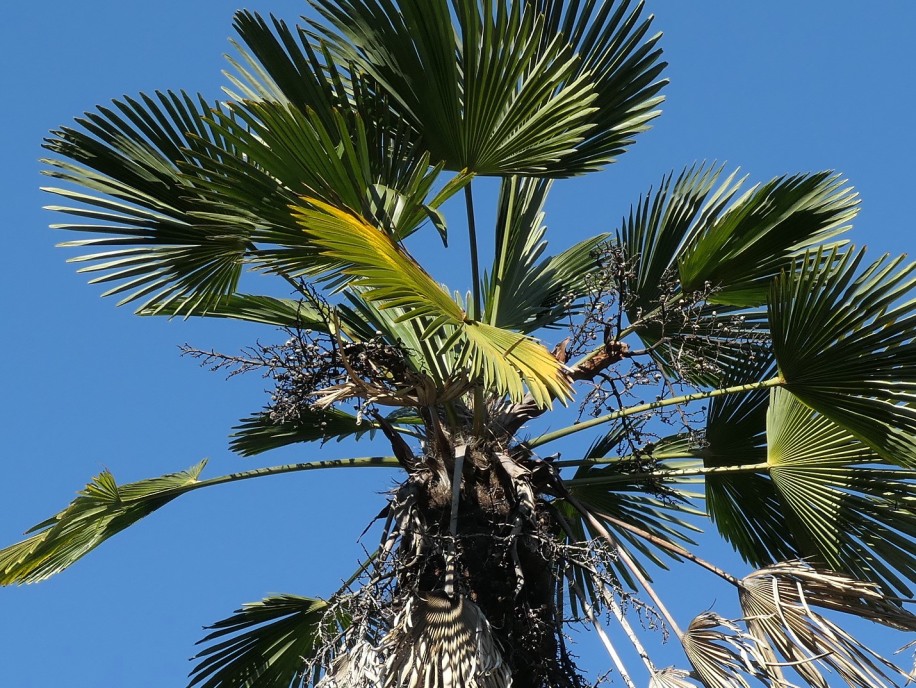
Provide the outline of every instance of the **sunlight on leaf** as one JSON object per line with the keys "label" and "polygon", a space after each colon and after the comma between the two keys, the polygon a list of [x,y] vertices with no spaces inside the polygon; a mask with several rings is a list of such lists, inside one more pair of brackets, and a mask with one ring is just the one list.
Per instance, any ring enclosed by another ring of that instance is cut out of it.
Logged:
{"label": "sunlight on leaf", "polygon": [[916,466],[916,341],[912,333],[916,318],[916,301],[913,297],[916,263],[904,264],[905,256],[889,259],[885,256],[863,268],[864,251],[841,253],[818,251],[800,257],[795,267],[775,280],[771,291],[769,314],[775,354],[788,390],[805,403],[863,441],[887,461],[910,468]]}
{"label": "sunlight on leaf", "polygon": [[811,607],[819,607],[848,614],[910,632],[916,631],[916,618],[882,593],[876,584],[856,580],[841,574],[818,571],[803,562],[785,562],[753,572],[741,581],[739,598],[750,632],[761,645],[780,655],[812,686],[827,687],[828,683],[821,670],[821,666],[831,669],[850,685],[866,688],[879,688],[898,685],[897,680],[909,678],[907,674],[854,638],[833,622]]}
{"label": "sunlight on leaf", "polygon": [[28,532],[37,534],[13,546],[0,550],[0,585],[31,583],[41,581],[63,570],[106,540],[169,502],[192,487],[206,464],[205,460],[185,471],[125,484],[119,486],[111,473],[106,470],[96,476],[67,508],[55,516],[35,526]]}

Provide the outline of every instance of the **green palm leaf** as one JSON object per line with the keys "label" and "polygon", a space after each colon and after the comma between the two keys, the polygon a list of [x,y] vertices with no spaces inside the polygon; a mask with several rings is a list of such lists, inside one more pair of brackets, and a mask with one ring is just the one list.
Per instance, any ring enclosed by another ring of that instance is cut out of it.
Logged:
{"label": "green palm leaf", "polygon": [[496,226],[496,251],[491,272],[483,279],[484,307],[484,320],[490,324],[505,328],[531,332],[541,327],[550,327],[574,313],[583,295],[593,288],[593,275],[598,266],[597,248],[610,236],[604,234],[585,240],[556,256],[541,260],[547,245],[543,238],[546,229],[543,225],[543,207],[551,182],[513,176],[504,180],[501,187]]}
{"label": "green palm leaf", "polygon": [[[44,146],[65,159],[44,160],[50,167],[44,174],[85,189],[88,193],[59,188],[45,189],[81,206],[51,206],[51,209],[92,220],[97,224],[60,223],[53,227],[101,235],[97,238],[66,242],[62,246],[105,248],[102,253],[84,255],[74,260],[93,263],[81,272],[103,272],[93,283],[118,282],[105,294],[126,294],[122,303],[145,297],[161,306],[181,297],[189,312],[234,291],[242,268],[251,248],[250,232],[258,219],[246,208],[224,199],[219,213],[203,198],[209,174],[201,171],[194,158],[205,142],[219,147],[220,137],[205,120],[217,106],[181,93],[170,92],[113,102],[114,108],[101,108],[76,120],[81,129],[61,128]],[[233,164],[244,167],[253,184],[275,186],[267,176],[238,159]],[[221,148],[224,157],[237,156],[235,149]]]}
{"label": "green palm leaf", "polygon": [[[694,452],[703,459],[704,466],[711,469],[746,466],[757,466],[756,471],[708,475],[705,482],[707,510],[721,536],[733,546],[745,561],[757,567],[800,556],[800,548],[795,535],[795,529],[787,523],[784,506],[767,474],[766,465],[767,455],[766,417],[770,397],[767,389],[760,389],[741,394],[718,397],[711,403],[707,419],[703,446]],[[762,357],[733,370],[729,381],[735,385],[772,378],[774,365],[771,357]]]}
{"label": "green palm leaf", "polygon": [[249,457],[295,443],[319,441],[323,442],[333,439],[339,441],[347,437],[360,435],[367,432],[372,432],[377,426],[367,419],[360,419],[355,415],[344,412],[338,409],[317,409],[310,407],[299,409],[299,417],[294,421],[274,421],[268,412],[259,413],[241,420],[230,437],[230,448],[242,456]]}
{"label": "green palm leaf", "polygon": [[911,471],[896,470],[847,430],[813,411],[784,389],[772,389],[767,420],[767,460],[770,476],[803,553],[822,561],[831,569],[845,572],[858,579],[879,582],[888,589],[910,596],[911,592],[900,576],[916,582],[916,558],[913,547],[912,533],[916,532],[916,482]]}
{"label": "green palm leaf", "polygon": [[[311,195],[338,206],[350,208],[369,218],[398,239],[409,235],[430,218],[444,231],[443,220],[435,208],[469,181],[468,175],[459,175],[442,186],[433,199],[427,199],[442,167],[430,168],[428,153],[415,150],[408,155],[409,169],[387,169],[379,159],[379,148],[414,145],[408,140],[389,141],[410,132],[392,132],[384,125],[368,120],[358,112],[334,110],[330,116],[333,126],[327,128],[315,109],[301,110],[292,104],[267,101],[246,101],[233,107],[233,116],[221,115],[216,126],[222,135],[260,168],[266,170],[286,189]],[[294,249],[302,252],[301,237],[287,215],[259,228],[253,234],[255,240]],[[275,198],[251,198],[252,204],[266,216],[278,208]],[[221,184],[213,195],[223,195],[225,186]],[[290,202],[278,206],[285,213]],[[201,164],[218,167],[201,158]],[[245,180],[239,178],[235,185],[241,187]]]}
{"label": "green palm leaf", "polygon": [[[537,174],[568,176],[594,170],[611,161],[654,116],[661,83],[654,81],[661,70],[656,35],[643,42],[650,20],[640,21],[641,3],[630,12],[630,2],[623,2],[616,12],[595,11],[593,2],[579,15],[572,9],[563,22],[569,36],[558,30],[563,3],[497,2],[490,0],[462,0],[452,3],[456,27],[447,0],[372,0],[312,0],[329,25],[312,24],[343,58],[376,80],[395,101],[398,110],[420,133],[434,160],[443,160],[447,168],[480,174]],[[576,51],[581,47],[603,48],[593,57],[580,57]],[[551,13],[552,26],[546,22],[544,11]]]}
{"label": "green palm leaf", "polygon": [[[298,419],[279,422],[272,419],[269,413],[259,413],[244,419],[233,428],[234,432],[230,437],[230,448],[242,456],[252,456],[295,443],[340,441],[348,437],[360,438],[367,433],[372,437],[379,425],[369,418],[361,418],[335,408],[325,409],[307,407],[299,409]],[[421,419],[412,414],[397,413],[388,415],[387,420],[400,432],[407,426],[421,424]]]}
{"label": "green palm leaf", "polygon": [[752,187],[721,212],[694,226],[678,259],[682,288],[687,292],[702,289],[707,282],[719,289],[711,298],[715,303],[747,306],[764,304],[771,280],[807,249],[823,244],[850,228],[850,222],[858,212],[858,196],[837,176],[828,172],[776,178],[765,184]]}
{"label": "green palm leaf", "polygon": [[[245,294],[231,294],[220,298],[191,314],[202,317],[232,319],[271,325],[284,328],[327,330],[327,314],[302,300]],[[163,307],[147,307],[138,311],[138,315],[160,315],[170,317],[186,313],[186,299],[177,299]]]}
{"label": "green palm leaf", "polygon": [[763,354],[766,329],[763,312],[717,303],[718,291],[711,286],[698,292],[687,292],[679,280],[678,261],[697,228],[711,224],[727,205],[738,187],[733,174],[716,187],[723,168],[696,166],[684,170],[677,178],[667,174],[656,193],[651,192],[632,209],[616,236],[623,264],[610,268],[625,275],[619,288],[631,329],[641,338],[663,369],[701,385],[716,386],[723,384],[723,373],[746,359]]}
{"label": "green palm leaf", "polygon": [[561,365],[542,345],[523,335],[479,322],[468,320],[464,311],[408,254],[385,233],[368,224],[364,219],[315,199],[306,198],[307,207],[298,207],[294,211],[304,233],[319,249],[327,270],[348,275],[361,290],[361,297],[379,304],[382,308],[399,307],[405,310],[404,319],[429,318],[422,339],[448,328],[450,334],[442,350],[460,352],[459,357],[473,378],[480,378],[485,387],[500,395],[508,395],[517,403],[524,397],[523,381],[539,406],[548,406],[553,398],[566,399],[569,395],[570,385]]}
{"label": "green palm leaf", "polygon": [[69,506],[52,518],[36,525],[27,533],[37,533],[25,540],[0,551],[0,585],[31,583],[41,581],[65,569],[106,540],[169,502],[195,485],[207,461],[203,461],[184,471],[118,486],[110,472],[104,471],[94,478]]}
{"label": "green palm leaf", "polygon": [[916,280],[913,274],[916,264],[903,265],[903,256],[890,260],[882,257],[859,272],[865,252],[839,254],[835,252],[812,252],[797,260],[795,269],[776,278],[771,292],[769,316],[775,354],[788,390],[810,407],[850,432],[889,462],[911,468],[916,466],[916,359],[916,343],[911,332],[916,319],[916,302],[909,296]]}
{"label": "green palm leaf", "polygon": [[214,631],[199,642],[210,644],[194,658],[202,660],[192,669],[190,685],[205,688],[288,688],[299,685],[306,677],[306,663],[322,646],[322,632],[328,630],[325,626],[334,625],[325,618],[329,605],[325,600],[288,595],[270,596],[259,602],[246,604],[231,616],[208,627]]}
{"label": "green palm leaf", "polygon": [[432,203],[425,202],[442,166],[430,169],[428,152],[421,144],[417,133],[389,107],[389,98],[368,75],[344,70],[336,64],[323,43],[315,43],[300,26],[293,32],[284,22],[272,18],[273,29],[258,15],[243,11],[236,14],[235,25],[248,50],[237,45],[243,64],[230,59],[241,75],[231,79],[242,92],[236,107],[249,127],[233,131],[233,136],[249,141],[253,156],[291,189],[301,193],[302,187],[326,201],[350,207],[401,239],[409,234],[424,220],[431,219],[445,238],[444,219],[436,208],[468,179],[466,175],[440,189]]}
{"label": "green palm leaf", "polygon": [[597,96],[594,103],[596,110],[592,118],[597,124],[585,134],[585,138],[564,161],[567,166],[580,165],[588,169],[612,161],[626,150],[636,134],[649,128],[648,123],[661,113],[655,109],[664,99],[657,95],[668,81],[658,78],[668,65],[660,59],[662,52],[658,44],[661,34],[650,35],[652,15],[642,19],[643,1],[606,2],[599,0],[526,0],[539,12],[544,14],[547,27],[546,36],[562,35],[579,57],[576,76],[587,75],[592,80]]}

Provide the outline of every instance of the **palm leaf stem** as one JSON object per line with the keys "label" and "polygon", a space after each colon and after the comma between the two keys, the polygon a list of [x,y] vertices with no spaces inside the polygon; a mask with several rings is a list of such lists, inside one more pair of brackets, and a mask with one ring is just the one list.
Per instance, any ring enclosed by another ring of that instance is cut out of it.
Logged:
{"label": "palm leaf stem", "polygon": [[[173,489],[178,495],[201,488],[255,478],[304,471],[337,468],[363,468],[370,467],[393,468],[402,468],[397,458],[393,456],[371,456],[369,457],[357,457],[345,459],[334,459],[274,466],[233,473],[198,481],[185,486]],[[169,496],[171,491],[166,490],[161,493],[163,497]]]}
{"label": "palm leaf stem", "polygon": [[633,559],[624,547],[621,547],[618,541],[597,518],[572,495],[564,490],[564,497],[612,547],[616,555],[630,571],[656,605],[658,610],[664,617],[675,634],[680,639],[684,636],[672,614],[668,610],[639,566]]}
{"label": "palm leaf stem", "polygon": [[[468,226],[469,248],[472,285],[472,319],[481,319],[483,314],[482,308],[480,287],[478,246],[472,188],[472,181],[464,187],[464,192]],[[477,435],[482,434],[484,426],[484,397],[483,390],[479,385],[474,387],[474,430]]]}
{"label": "palm leaf stem", "polygon": [[480,286],[479,269],[478,246],[472,188],[472,183],[468,183],[464,188],[465,201],[467,216],[472,284],[472,296],[473,312],[472,319],[478,320],[482,318],[481,295]]}
{"label": "palm leaf stem", "polygon": [[694,563],[716,575],[736,587],[740,587],[740,581],[735,577],[707,561],[702,559],[676,544],[642,529],[637,526],[615,518],[607,514],[602,514],[602,518],[617,527],[628,530],[655,545]]}
{"label": "palm leaf stem", "polygon": [[628,688],[635,688],[635,685],[627,672],[625,667],[619,655],[602,627],[592,606],[567,565],[564,572],[568,580],[570,588],[579,600],[583,610],[595,629],[601,640],[608,654],[621,676],[624,682]]}
{"label": "palm leaf stem", "polygon": [[618,419],[674,405],[683,405],[691,402],[785,385],[785,381],[780,375],[765,381],[738,385],[663,399],[653,402],[636,405],[622,409],[541,435],[523,444],[528,448],[533,448],[587,429]]}
{"label": "palm leaf stem", "polygon": [[[649,472],[642,474],[624,473],[599,477],[583,478],[574,478],[564,482],[570,485],[627,483],[641,480],[650,481],[685,477],[743,473],[755,473],[768,471],[771,466],[766,463],[758,463],[734,466],[701,467],[686,469],[678,469]],[[554,467],[566,467],[570,466],[614,463],[618,457],[607,459],[585,459],[554,463]]]}

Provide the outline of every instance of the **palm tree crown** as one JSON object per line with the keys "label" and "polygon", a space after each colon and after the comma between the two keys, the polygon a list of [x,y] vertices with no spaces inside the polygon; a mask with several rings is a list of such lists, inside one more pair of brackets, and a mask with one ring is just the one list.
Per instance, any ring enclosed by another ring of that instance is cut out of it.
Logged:
{"label": "palm tree crown", "polygon": [[[327,459],[204,478],[205,462],[162,477],[119,485],[108,471],[97,475],[65,510],[34,527],[26,540],[0,551],[0,584],[38,582],[58,573],[111,536],[189,491],[260,476],[337,467],[386,466],[401,473],[383,513],[378,547],[340,590],[325,599],[280,594],[246,606],[212,626],[191,676],[191,686],[577,688],[587,686],[563,635],[567,623],[594,624],[623,683],[634,687],[640,670],[656,688],[807,684],[823,688],[831,671],[853,687],[900,685],[909,675],[841,629],[836,611],[912,633],[916,619],[907,609],[916,575],[914,470],[916,463],[916,312],[914,265],[899,257],[868,258],[843,237],[859,207],[856,193],[831,171],[790,175],[754,185],[713,163],[671,172],[634,204],[616,229],[549,253],[543,211],[553,180],[598,171],[621,156],[657,115],[665,80],[659,38],[641,2],[577,0],[310,0],[316,18],[298,26],[240,11],[227,101],[213,102],[179,91],[116,100],[51,133],[46,164],[66,230],[78,231],[81,269],[143,315],[238,319],[282,330],[283,340],[234,355],[186,349],[212,367],[265,373],[276,387],[267,406],[239,422],[230,440],[235,452],[249,457],[292,444],[381,436],[391,456]],[[698,566],[735,588],[742,619],[705,612],[685,623],[670,612],[652,584],[658,568]],[[414,232],[436,232],[446,246],[455,239],[442,205],[460,193],[465,206],[470,261],[465,295],[439,283],[407,248]],[[627,610],[636,604],[649,611],[684,646],[684,668],[656,666]],[[741,579],[695,554],[690,534],[703,515],[755,570]],[[481,176],[498,178],[492,256],[481,256],[473,189]],[[589,449],[563,461],[549,454],[579,432],[593,436]],[[241,291],[248,271],[270,276],[276,285],[268,294]],[[624,665],[614,644],[630,642],[644,662],[644,670]]]}

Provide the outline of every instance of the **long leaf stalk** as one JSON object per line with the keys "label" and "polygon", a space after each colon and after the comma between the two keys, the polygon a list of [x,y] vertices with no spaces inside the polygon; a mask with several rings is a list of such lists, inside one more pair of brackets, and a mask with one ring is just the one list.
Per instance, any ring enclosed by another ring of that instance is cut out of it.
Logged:
{"label": "long leaf stalk", "polygon": [[[475,320],[482,320],[482,302],[480,288],[478,245],[472,187],[472,182],[468,182],[464,189],[464,193],[467,217],[472,288],[471,318]],[[478,385],[474,389],[474,431],[478,436],[483,434],[485,411],[485,402],[483,389]]]}
{"label": "long leaf stalk", "polygon": [[568,567],[564,572],[568,580],[570,587],[578,598],[581,605],[586,615],[589,619],[602,642],[608,654],[628,688],[635,688],[635,685],[629,675],[620,657],[603,628],[586,596],[575,579]]}
{"label": "long leaf stalk", "polygon": [[611,546],[616,554],[652,599],[658,610],[662,614],[677,637],[682,639],[683,633],[672,615],[633,559],[601,522],[572,495],[567,492],[564,497]]}
{"label": "long leaf stalk", "polygon": [[482,314],[479,269],[478,247],[472,187],[472,183],[468,183],[464,188],[464,192],[467,216],[472,285],[472,319],[481,320]]}
{"label": "long leaf stalk", "polygon": [[345,459],[336,459],[281,465],[228,474],[203,480],[178,488],[163,491],[156,496],[166,496],[172,492],[180,494],[202,488],[256,478],[304,471],[340,468],[367,468],[371,467],[388,468],[403,468],[395,456],[371,456],[369,457],[357,457]]}
{"label": "long leaf stalk", "polygon": [[607,514],[602,514],[603,518],[617,527],[630,531],[655,545],[694,563],[716,575],[736,587],[740,586],[739,580],[727,572],[700,558],[676,544],[631,524],[613,517]]}
{"label": "long leaf stalk", "polygon": [[541,435],[525,443],[528,448],[533,448],[587,429],[618,419],[675,405],[682,405],[696,401],[716,398],[716,397],[742,393],[784,385],[785,381],[780,375],[765,381],[739,385],[702,392],[693,393],[637,405],[622,409]]}
{"label": "long leaf stalk", "polygon": [[[642,473],[625,473],[596,477],[571,479],[565,483],[572,485],[605,484],[626,483],[638,481],[650,481],[699,476],[730,474],[755,473],[767,471],[770,467],[768,463],[758,463],[735,466],[701,467],[696,468],[667,470]],[[593,463],[597,465],[602,462],[587,459],[579,461],[561,462],[566,466],[573,466]],[[555,466],[562,467],[559,461]],[[603,463],[613,463],[609,461]]]}

